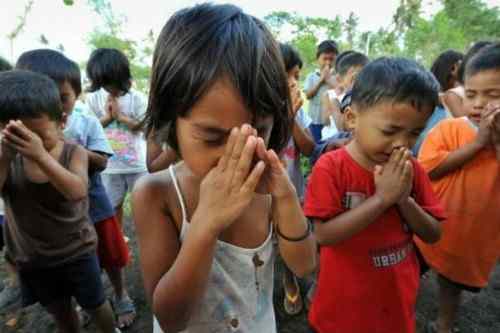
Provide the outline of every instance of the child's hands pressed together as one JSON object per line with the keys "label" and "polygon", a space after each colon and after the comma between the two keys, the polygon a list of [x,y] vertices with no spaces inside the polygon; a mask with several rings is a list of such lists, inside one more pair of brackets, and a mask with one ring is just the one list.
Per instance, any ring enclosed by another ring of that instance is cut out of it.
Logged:
{"label": "child's hands pressed together", "polygon": [[376,189],[376,195],[379,195],[383,202],[384,206],[390,207],[395,204],[404,203],[411,194],[413,181],[413,167],[410,160],[410,153],[408,149],[404,148],[394,149],[389,160],[384,166],[376,166],[374,173]]}
{"label": "child's hands pressed together", "polygon": [[19,119],[15,121],[10,121],[3,131],[4,139],[8,145],[25,157],[35,161],[39,161],[48,153],[44,146],[40,137],[35,133],[26,127]]}
{"label": "child's hands pressed together", "polygon": [[16,151],[8,142],[5,138],[5,137],[2,130],[2,134],[0,136],[0,144],[1,154],[2,158],[4,158],[8,160],[12,160],[15,156],[16,155]]}
{"label": "child's hands pressed together", "polygon": [[34,132],[25,126],[22,121],[18,120],[15,121],[11,120],[7,125],[3,131],[4,139],[8,145],[25,157],[31,159],[29,160],[37,161],[41,160],[48,152],[43,145],[42,139]]}
{"label": "child's hands pressed together", "polygon": [[321,82],[325,82],[329,80],[331,77],[331,71],[330,66],[327,65],[323,67],[321,71],[320,78]]}
{"label": "child's hands pressed together", "polygon": [[266,163],[266,168],[263,174],[261,183],[264,188],[263,189],[259,188],[259,192],[263,192],[271,194],[274,198],[278,199],[296,195],[295,189],[289,179],[287,172],[275,151],[266,149],[264,141],[262,138],[258,138],[257,149],[257,157]]}
{"label": "child's hands pressed together", "polygon": [[261,160],[253,167],[253,162],[257,144],[257,138],[253,135],[254,131],[250,126],[245,124],[241,129],[237,128],[233,128],[229,137],[224,154],[221,158],[218,163],[205,177],[201,183],[200,188],[200,199],[195,213],[209,221],[211,230],[217,235],[232,224],[242,213],[249,204],[254,196],[256,188],[261,178],[265,168],[265,163]]}
{"label": "child's hands pressed together", "polygon": [[294,118],[300,108],[302,107],[303,103],[304,102],[302,97],[301,92],[297,84],[295,83],[296,84],[290,86],[290,91],[292,103],[292,115]]}
{"label": "child's hands pressed together", "polygon": [[500,107],[491,105],[493,104],[488,104],[485,108],[481,115],[481,120],[480,120],[478,132],[476,138],[476,142],[480,147],[484,147],[488,145],[492,144],[493,137],[497,131],[495,129],[496,125],[494,124],[496,116],[496,114],[500,113]]}

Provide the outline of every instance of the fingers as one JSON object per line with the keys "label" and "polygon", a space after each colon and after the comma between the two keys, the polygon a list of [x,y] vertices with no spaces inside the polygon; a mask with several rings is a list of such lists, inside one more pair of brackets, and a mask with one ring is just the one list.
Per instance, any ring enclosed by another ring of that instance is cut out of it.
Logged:
{"label": "fingers", "polygon": [[259,183],[265,169],[265,164],[263,161],[259,161],[253,169],[241,188],[241,190],[245,192],[246,193],[254,193]]}
{"label": "fingers", "polygon": [[267,160],[271,169],[275,171],[280,169],[284,167],[283,166],[278,156],[273,149],[267,151]]}
{"label": "fingers", "polygon": [[264,140],[260,137],[257,140],[257,147],[256,151],[257,155],[258,158],[266,163],[268,162],[267,150],[265,144]]}
{"label": "fingers", "polygon": [[241,187],[247,177],[250,170],[252,164],[257,143],[257,139],[253,136],[248,136],[247,140],[240,157],[232,178],[231,181],[231,185],[236,188]]}
{"label": "fingers", "polygon": [[8,132],[22,139],[26,140],[30,140],[31,138],[31,133],[32,133],[21,121],[17,120],[18,121],[11,121],[7,124],[6,129]]}
{"label": "fingers", "polygon": [[413,166],[411,162],[412,161],[407,160],[404,164],[402,178],[404,184],[412,183],[413,179]]}
{"label": "fingers", "polygon": [[231,131],[228,140],[226,144],[225,151],[221,158],[220,158],[217,166],[221,172],[225,171],[227,167],[229,160],[235,144],[240,132],[240,129],[235,127]]}

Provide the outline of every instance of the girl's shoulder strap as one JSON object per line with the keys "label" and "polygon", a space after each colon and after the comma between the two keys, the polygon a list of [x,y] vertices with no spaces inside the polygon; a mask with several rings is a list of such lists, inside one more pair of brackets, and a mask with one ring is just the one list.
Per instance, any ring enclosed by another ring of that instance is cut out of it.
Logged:
{"label": "girl's shoulder strap", "polygon": [[178,199],[181,206],[183,223],[187,221],[187,215],[184,201],[183,196],[178,183],[174,169],[174,165],[171,165],[168,169],[173,183],[175,188]]}

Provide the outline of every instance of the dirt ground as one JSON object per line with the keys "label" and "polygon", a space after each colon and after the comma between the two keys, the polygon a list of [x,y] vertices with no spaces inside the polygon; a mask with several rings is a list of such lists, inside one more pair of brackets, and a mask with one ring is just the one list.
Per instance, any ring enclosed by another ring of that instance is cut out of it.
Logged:
{"label": "dirt ground", "polygon": [[[461,333],[500,333],[500,266],[496,270],[492,277],[492,285],[496,285],[499,289],[495,289],[491,286],[476,295],[467,294],[460,312],[457,326]],[[15,304],[6,309],[0,310],[0,333],[24,332],[28,333],[51,333],[56,331],[52,320],[40,306],[36,305],[22,310],[19,304]],[[132,224],[126,222],[126,233],[130,238],[130,245],[133,255],[132,264],[126,272],[130,294],[135,301],[138,312],[138,317],[134,325],[124,332],[137,333],[147,333],[152,332],[152,319],[150,310],[146,302],[142,286],[141,274],[138,265],[136,242]],[[279,268],[276,275],[275,304],[279,333],[296,333],[309,332],[305,311],[294,317],[288,317],[283,313],[282,306],[283,294],[280,281],[281,274]],[[423,333],[422,326],[430,319],[435,319],[437,310],[436,299],[436,287],[433,275],[423,282],[417,306],[417,325],[419,333]],[[4,259],[0,259],[0,280],[5,277],[5,271],[2,263]],[[96,332],[95,328],[91,325],[87,328],[81,332]],[[106,287],[109,295],[111,290],[109,283],[104,277]]]}

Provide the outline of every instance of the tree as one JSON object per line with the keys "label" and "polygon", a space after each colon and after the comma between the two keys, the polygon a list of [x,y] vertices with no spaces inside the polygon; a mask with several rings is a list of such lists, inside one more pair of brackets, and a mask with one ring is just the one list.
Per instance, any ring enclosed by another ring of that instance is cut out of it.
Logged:
{"label": "tree", "polygon": [[356,16],[354,12],[351,12],[348,17],[344,23],[344,30],[346,34],[346,38],[347,46],[350,50],[351,49],[355,48],[355,39],[357,34],[357,30],[359,22],[359,17]]}
{"label": "tree", "polygon": [[18,23],[16,26],[7,36],[10,42],[10,51],[11,61],[14,62],[14,42],[17,38],[22,32],[23,31],[27,21],[27,18],[32,9],[34,1],[35,0],[29,0],[26,4],[23,11],[22,15],[18,16]]}

